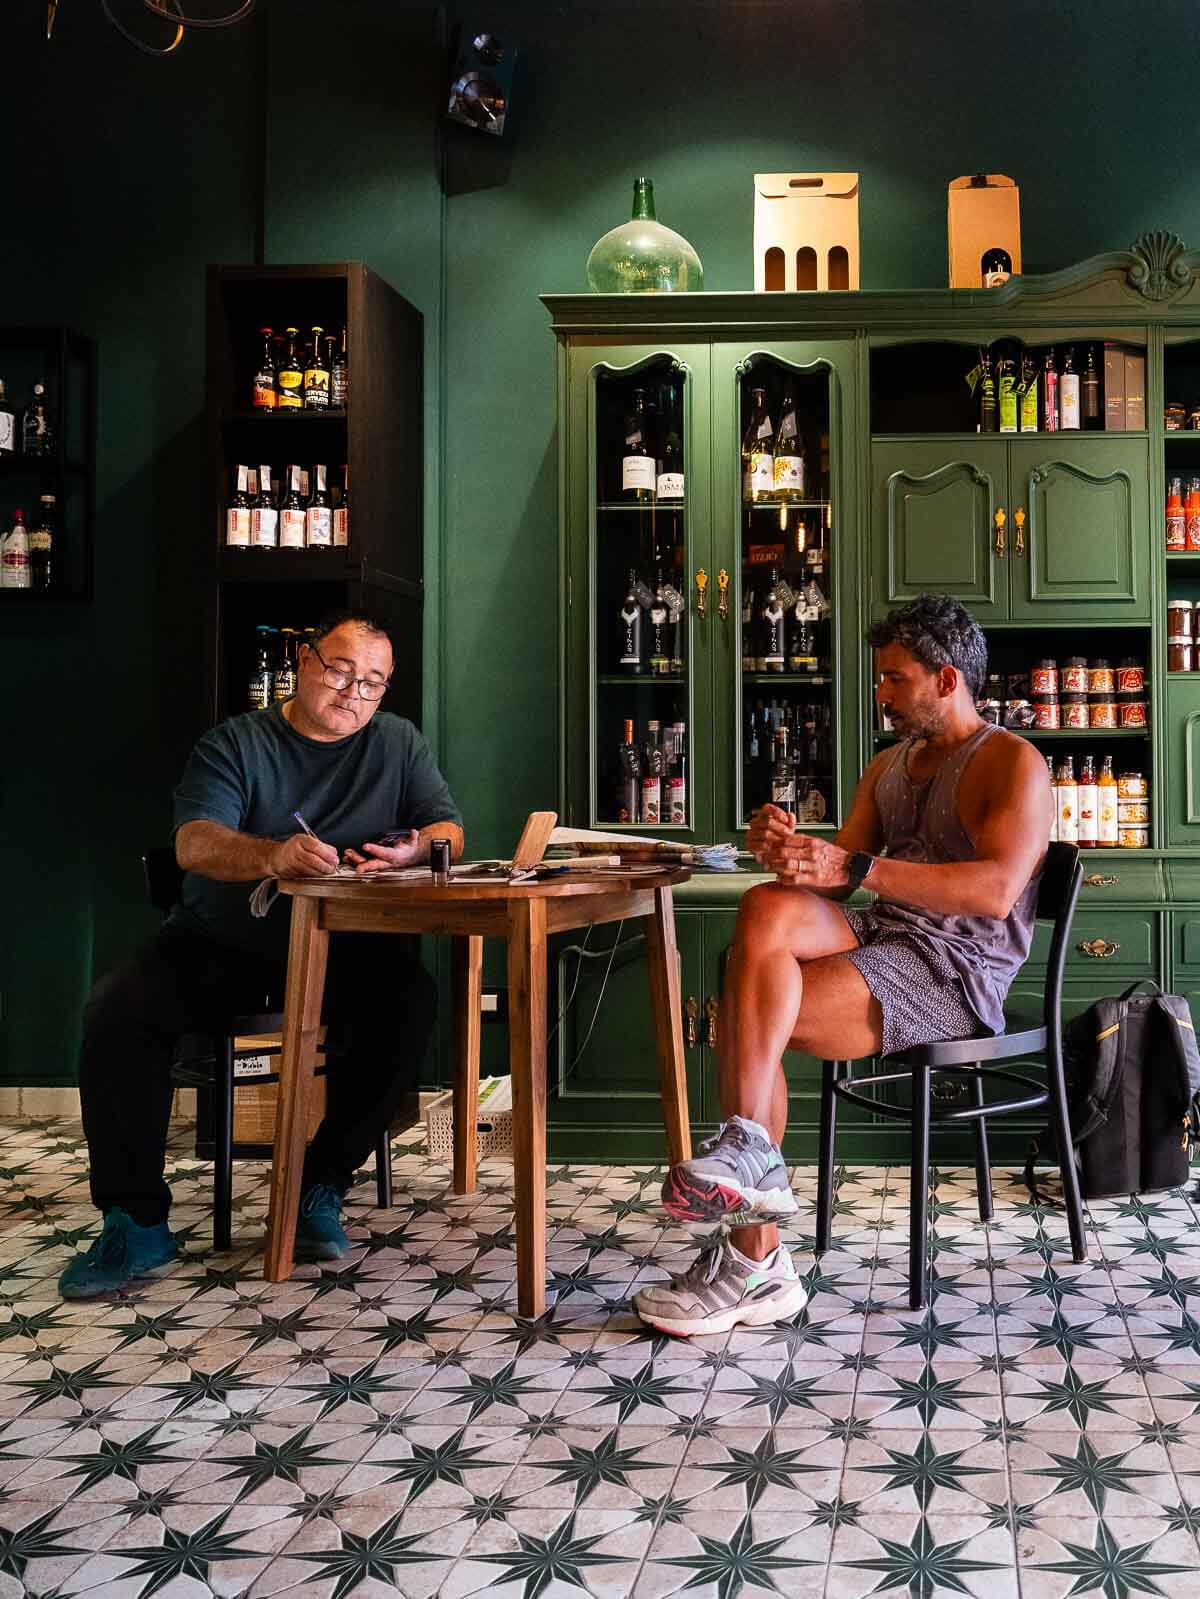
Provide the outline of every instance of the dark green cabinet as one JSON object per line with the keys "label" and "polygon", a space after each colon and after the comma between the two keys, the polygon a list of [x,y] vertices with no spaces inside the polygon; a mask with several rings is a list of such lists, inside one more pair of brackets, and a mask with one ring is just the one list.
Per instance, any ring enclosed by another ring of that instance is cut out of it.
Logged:
{"label": "dark green cabinet", "polygon": [[1167,845],[1173,847],[1193,847],[1200,844],[1200,673],[1193,676],[1172,676],[1167,679],[1166,709]]}

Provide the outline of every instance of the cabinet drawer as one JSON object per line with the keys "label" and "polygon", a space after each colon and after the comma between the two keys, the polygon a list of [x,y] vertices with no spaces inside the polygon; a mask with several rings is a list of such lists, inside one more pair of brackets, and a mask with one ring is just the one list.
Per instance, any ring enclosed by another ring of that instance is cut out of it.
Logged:
{"label": "cabinet drawer", "polygon": [[[1084,874],[1079,903],[1079,912],[1108,904],[1135,902],[1162,902],[1165,897],[1163,862],[1157,858],[1107,859],[1102,863],[1090,860],[1088,852],[1083,852]],[[1200,881],[1198,881],[1196,898],[1200,899]],[[1139,852],[1130,851],[1132,857]]]}
{"label": "cabinet drawer", "polygon": [[1194,984],[1200,980],[1200,915],[1178,912],[1172,918],[1174,926],[1174,964],[1177,977],[1187,978]]}
{"label": "cabinet drawer", "polygon": [[[1064,974],[1073,979],[1089,978],[1104,984],[1109,973],[1130,978],[1143,976],[1157,977],[1159,969],[1158,919],[1156,914],[1119,910],[1107,911],[1091,905],[1078,910],[1074,919]],[[1051,926],[1039,922],[1025,972],[1044,971],[1051,940]]]}

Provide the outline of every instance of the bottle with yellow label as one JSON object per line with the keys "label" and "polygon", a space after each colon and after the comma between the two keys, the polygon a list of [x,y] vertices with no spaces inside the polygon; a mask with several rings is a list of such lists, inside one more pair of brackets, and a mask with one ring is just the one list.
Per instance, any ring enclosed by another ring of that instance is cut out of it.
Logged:
{"label": "bottle with yellow label", "polygon": [[289,327],[285,330],[287,342],[286,351],[279,364],[276,374],[277,410],[298,410],[303,408],[303,390],[304,372],[296,352],[296,343],[298,331],[295,327]]}

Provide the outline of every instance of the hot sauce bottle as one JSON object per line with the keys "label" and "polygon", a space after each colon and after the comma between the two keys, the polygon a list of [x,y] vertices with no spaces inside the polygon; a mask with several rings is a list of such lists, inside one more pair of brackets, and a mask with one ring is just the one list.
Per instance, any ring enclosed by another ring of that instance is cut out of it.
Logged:
{"label": "hot sauce bottle", "polygon": [[1181,551],[1186,549],[1186,516],[1182,488],[1182,478],[1175,477],[1170,480],[1166,503],[1166,547],[1168,551]]}
{"label": "hot sauce bottle", "polygon": [[1184,506],[1185,518],[1185,539],[1187,551],[1200,551],[1200,477],[1194,477],[1189,480]]}

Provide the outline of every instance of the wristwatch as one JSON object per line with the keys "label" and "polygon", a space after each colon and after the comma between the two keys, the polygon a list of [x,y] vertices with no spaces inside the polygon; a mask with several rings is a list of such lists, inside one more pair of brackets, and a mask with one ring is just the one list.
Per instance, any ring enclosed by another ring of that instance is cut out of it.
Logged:
{"label": "wristwatch", "polygon": [[848,879],[851,887],[857,889],[862,885],[875,863],[876,857],[868,852],[856,851],[851,854],[847,868]]}

